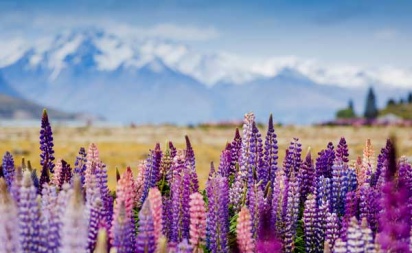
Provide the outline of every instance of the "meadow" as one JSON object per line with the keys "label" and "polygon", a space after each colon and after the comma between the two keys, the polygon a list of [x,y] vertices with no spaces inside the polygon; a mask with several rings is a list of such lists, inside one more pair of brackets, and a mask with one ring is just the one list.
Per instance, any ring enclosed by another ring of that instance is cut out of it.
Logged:
{"label": "meadow", "polygon": [[[177,148],[181,149],[185,147],[185,135],[189,136],[192,145],[195,151],[196,161],[196,169],[198,173],[201,188],[203,189],[210,169],[210,163],[214,162],[218,166],[221,152],[225,147],[225,142],[231,142],[234,136],[236,127],[241,130],[242,126],[232,126],[183,127],[166,125],[152,126],[120,127],[68,127],[60,125],[54,125],[51,118],[53,131],[55,154],[56,159],[63,159],[73,166],[80,147],[88,148],[91,143],[95,143],[99,149],[101,159],[107,166],[109,177],[109,188],[115,190],[116,167],[122,173],[129,165],[136,176],[138,171],[138,164],[147,158],[150,149],[154,149],[155,143],[160,143],[163,150],[167,141],[172,141]],[[349,158],[352,164],[358,156],[362,157],[362,151],[367,139],[371,139],[376,153],[385,145],[386,139],[392,136],[396,138],[399,153],[408,157],[412,157],[412,136],[411,129],[406,127],[365,127],[293,126],[275,126],[279,149],[279,163],[283,161],[285,151],[293,137],[299,138],[305,155],[309,146],[312,151],[312,157],[317,157],[317,153],[326,147],[330,140],[336,147],[340,137],[345,137],[349,148]],[[31,162],[34,168],[40,168],[39,145],[39,127],[0,127],[0,153],[4,154],[7,150],[12,153],[18,166],[23,157]],[[266,133],[266,126],[260,128],[261,133]]]}

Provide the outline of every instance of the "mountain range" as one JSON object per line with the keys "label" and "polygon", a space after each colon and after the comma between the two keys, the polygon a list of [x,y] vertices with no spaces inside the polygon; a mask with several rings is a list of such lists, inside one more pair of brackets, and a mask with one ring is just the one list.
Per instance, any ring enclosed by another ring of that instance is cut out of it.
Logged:
{"label": "mountain range", "polygon": [[70,113],[85,113],[102,116],[109,121],[117,122],[194,124],[201,122],[231,120],[241,119],[244,113],[251,111],[255,112],[257,118],[263,121],[272,113],[278,122],[305,124],[317,122],[333,118],[336,110],[346,106],[349,99],[353,99],[356,109],[360,112],[363,108],[367,86],[374,85],[382,105],[388,98],[406,94],[406,89],[388,85],[379,81],[371,71],[360,69],[338,74],[356,83],[361,81],[361,85],[346,84],[342,80],[330,75],[336,72],[327,68],[302,62],[292,58],[283,58],[277,61],[272,60],[262,63],[245,64],[240,58],[226,53],[201,53],[180,43],[158,39],[133,39],[96,29],[70,31],[33,43],[26,43],[6,59],[0,59],[0,93],[13,98],[22,99]]}

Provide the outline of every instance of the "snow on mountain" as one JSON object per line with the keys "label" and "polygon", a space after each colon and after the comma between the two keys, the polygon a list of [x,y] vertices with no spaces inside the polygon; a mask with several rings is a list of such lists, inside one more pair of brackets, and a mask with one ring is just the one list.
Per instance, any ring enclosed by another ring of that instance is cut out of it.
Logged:
{"label": "snow on mountain", "polygon": [[[110,120],[125,122],[159,123],[163,122],[180,123],[192,123],[215,120],[237,119],[247,111],[254,110],[261,118],[272,112],[283,122],[307,123],[330,119],[337,108],[346,106],[348,99],[353,98],[357,107],[361,109],[366,85],[377,85],[377,89],[384,92],[384,99],[394,94],[402,94],[404,88],[412,86],[412,74],[409,70],[384,67],[376,69],[337,65],[325,65],[313,60],[307,60],[294,57],[276,57],[260,60],[252,60],[225,53],[202,53],[179,43],[157,39],[136,39],[125,36],[120,36],[95,29],[63,32],[55,37],[45,38],[32,44],[20,41],[0,54],[0,75],[16,94],[35,102],[71,112],[86,112],[101,115]],[[316,112],[309,115],[307,111]]]}

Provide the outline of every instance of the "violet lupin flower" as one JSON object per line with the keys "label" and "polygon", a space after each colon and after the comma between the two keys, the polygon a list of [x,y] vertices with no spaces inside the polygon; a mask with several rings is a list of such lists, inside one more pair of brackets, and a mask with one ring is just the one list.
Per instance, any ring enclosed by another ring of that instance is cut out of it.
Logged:
{"label": "violet lupin flower", "polygon": [[193,249],[191,245],[189,244],[187,239],[183,239],[177,246],[176,251],[176,253],[192,253],[193,251]]}
{"label": "violet lupin flower", "polygon": [[20,223],[17,215],[16,217],[17,209],[16,204],[9,194],[7,190],[7,184],[4,179],[0,178],[0,239],[2,243],[0,243],[0,252],[9,253],[21,252],[20,244],[19,239],[19,229],[16,229],[16,224]]}
{"label": "violet lupin flower", "polygon": [[290,178],[293,173],[296,177],[302,165],[301,154],[302,150],[301,145],[298,138],[293,138],[287,150],[286,151],[286,155],[283,164],[283,169],[287,178]]}
{"label": "violet lupin flower", "polygon": [[150,200],[146,200],[143,205],[139,213],[139,227],[137,236],[136,241],[136,253],[154,253],[156,248],[156,244],[155,237],[154,233],[155,231],[152,213],[150,204]]}
{"label": "violet lupin flower", "polygon": [[346,241],[347,230],[349,226],[351,217],[358,217],[358,210],[359,200],[356,194],[356,192],[352,191],[346,194],[345,206],[345,210],[344,215],[342,219],[340,236],[343,241]]}
{"label": "violet lupin flower", "polygon": [[362,237],[363,235],[357,220],[355,217],[352,217],[350,223],[347,233],[347,246],[348,252],[355,253],[360,253],[364,252],[364,246],[365,248],[364,242]]}
{"label": "violet lupin flower", "polygon": [[335,242],[339,237],[340,233],[339,224],[339,219],[336,213],[330,213],[328,212],[326,216],[325,233],[325,243],[329,243],[328,244],[332,250],[334,248]]}
{"label": "violet lupin flower", "polygon": [[3,158],[2,168],[3,170],[3,174],[7,184],[9,190],[14,180],[15,172],[14,162],[13,157],[10,152],[6,152]]}
{"label": "violet lupin flower", "polygon": [[361,222],[361,228],[362,238],[364,246],[364,252],[373,253],[377,252],[376,251],[373,236],[371,229],[368,226],[367,220],[364,217]]}
{"label": "violet lupin flower", "polygon": [[95,198],[91,208],[90,211],[88,226],[88,240],[87,251],[92,253],[95,248],[97,241],[98,237],[99,225],[102,219],[102,202],[100,198]]}
{"label": "violet lupin flower", "polygon": [[315,196],[313,194],[309,194],[305,202],[303,216],[304,239],[306,252],[315,252],[316,246],[316,223],[315,225],[317,213],[316,200]]}
{"label": "violet lupin flower", "polygon": [[251,216],[249,211],[246,207],[242,207],[242,208],[238,215],[237,221],[236,232],[237,236],[236,236],[239,249],[240,253],[253,253],[255,248],[254,241],[252,233],[252,227]]}
{"label": "violet lupin flower", "polygon": [[172,208],[172,199],[169,197],[163,196],[162,199],[163,206],[162,211],[162,223],[163,233],[168,240],[171,241],[172,237],[172,227],[173,223]]}
{"label": "violet lupin flower", "polygon": [[219,175],[209,180],[206,190],[208,198],[209,204],[208,208],[207,217],[207,246],[211,253],[215,253],[220,252],[224,253],[229,251],[228,239],[229,225],[229,208],[228,187],[228,183],[227,178],[224,178]]}
{"label": "violet lupin flower", "polygon": [[72,193],[70,199],[66,208],[64,214],[61,219],[62,224],[61,233],[61,246],[59,252],[63,253],[78,252],[84,252],[87,246],[88,233],[87,230],[88,223],[85,214],[85,209],[83,199],[83,194],[81,190],[81,185],[80,178],[75,178],[74,180]]}
{"label": "violet lupin flower", "polygon": [[248,208],[250,211],[251,218],[252,232],[253,239],[256,239],[260,228],[261,215],[263,215],[266,210],[265,211],[264,202],[264,195],[262,190],[258,185],[254,185],[254,187],[250,188],[249,191],[249,197]]}
{"label": "violet lupin flower", "polygon": [[110,190],[108,186],[108,177],[106,165],[101,162],[100,162],[98,167],[96,171],[96,175],[97,187],[99,188],[101,201],[102,201],[102,218],[104,218],[107,225],[107,228],[110,230],[113,213],[113,198],[110,192]]}
{"label": "violet lupin flower", "polygon": [[76,161],[75,159],[73,174],[76,174],[80,177],[81,181],[83,187],[84,186],[85,180],[85,175],[87,159],[86,158],[87,154],[86,153],[85,148],[81,147],[79,151],[78,156],[76,156]]}
{"label": "violet lupin flower", "polygon": [[230,146],[231,148],[231,167],[230,174],[233,175],[231,174],[235,175],[237,172],[236,168],[236,164],[238,164],[240,163],[241,151],[242,143],[242,139],[240,135],[238,127],[237,129],[236,127],[235,136]]}
{"label": "violet lupin flower", "polygon": [[380,198],[378,190],[374,187],[370,187],[368,183],[364,183],[364,185],[360,187],[359,194],[359,215],[360,219],[365,218],[370,225],[370,227],[374,233],[376,233],[379,213],[381,210],[380,203]]}
{"label": "violet lupin flower", "polygon": [[169,141],[168,146],[169,144],[170,154],[171,158],[173,159],[176,155],[177,154],[177,150],[171,141]]}
{"label": "violet lupin flower", "polygon": [[142,195],[140,202],[144,203],[147,196],[150,188],[155,187],[159,179],[160,175],[160,169],[162,153],[159,142],[157,143],[154,150],[150,151],[150,153],[147,159],[146,167],[145,172],[144,179],[145,177]]}
{"label": "violet lupin flower", "polygon": [[387,140],[387,143],[385,147],[381,149],[381,153],[378,155],[377,162],[376,170],[374,176],[373,180],[371,180],[371,185],[374,186],[376,186],[375,185],[380,187],[384,184],[385,180],[385,176],[387,164],[387,157],[388,145],[389,145]]}
{"label": "violet lupin flower", "polygon": [[344,207],[345,199],[348,187],[347,186],[348,183],[347,180],[345,173],[346,170],[345,165],[342,160],[338,159],[337,160],[332,167],[332,171],[331,194],[331,206],[332,212],[333,212],[339,215],[337,216],[342,216],[344,212]]}
{"label": "violet lupin flower", "polygon": [[324,247],[325,232],[326,224],[326,215],[328,210],[329,204],[326,202],[317,208],[317,212],[315,224],[315,249],[317,252],[321,252]]}
{"label": "violet lupin flower", "polygon": [[[135,226],[131,221],[130,217],[128,217],[126,208],[125,203],[121,200],[119,207],[118,213],[113,221],[112,230],[113,237],[112,246],[116,248],[118,253],[134,253],[134,239],[132,242],[131,237],[135,236],[131,233],[131,226]],[[138,252],[144,252],[143,250]],[[150,208],[148,212],[150,213]],[[143,241],[139,243],[144,243]],[[140,241],[136,241],[137,243]]]}
{"label": "violet lupin flower", "polygon": [[349,155],[348,146],[344,137],[341,137],[341,138],[337,146],[336,153],[336,158],[341,160],[343,163],[347,164],[349,161]]}
{"label": "violet lupin flower", "polygon": [[201,253],[202,251],[201,247],[205,239],[206,233],[206,210],[204,201],[203,196],[199,193],[194,193],[190,195],[190,200],[189,204],[190,208],[190,243],[193,247],[193,253]]}
{"label": "violet lupin flower", "polygon": [[275,179],[273,183],[272,204],[272,223],[277,235],[281,235],[284,229],[284,222],[283,217],[284,211],[283,213],[283,208],[285,201],[286,196],[285,195],[285,185],[287,182],[286,178],[283,174],[283,170],[278,170]]}
{"label": "violet lupin flower", "polygon": [[299,174],[298,173],[299,180],[301,184],[301,191],[300,195],[303,203],[305,202],[306,198],[307,195],[314,192],[315,182],[315,170],[312,158],[311,157],[311,150],[309,147],[305,160],[302,165],[302,167]]}
{"label": "violet lupin flower", "polygon": [[297,222],[299,214],[300,194],[300,190],[299,183],[293,172],[287,186],[288,191],[287,194],[287,203],[285,217],[285,221],[284,244],[284,248],[285,252],[292,252],[294,249],[294,241],[296,234]]}
{"label": "violet lupin flower", "polygon": [[20,232],[20,242],[21,248],[23,252],[37,252],[39,247],[39,236],[40,216],[39,207],[37,201],[37,193],[35,188],[32,183],[30,172],[26,171],[24,174],[22,187],[20,189],[20,203],[18,203],[19,230]]}
{"label": "violet lupin flower", "polygon": [[[41,122],[40,139],[40,148],[41,152],[40,156],[41,158],[40,163],[43,169],[48,171],[52,173],[54,173],[54,149],[52,129],[49,122],[48,115],[46,110],[43,110],[42,118]],[[41,184],[40,187],[42,187]]]}
{"label": "violet lupin flower", "polygon": [[262,186],[265,188],[269,181],[273,182],[276,175],[278,160],[278,153],[277,136],[273,124],[273,118],[271,113],[269,118],[267,134],[266,133],[263,158],[264,160],[266,169],[262,171],[262,169],[258,171],[259,181],[263,180]]}
{"label": "violet lupin flower", "polygon": [[331,178],[332,176],[332,169],[333,163],[335,159],[335,154],[333,144],[329,142],[326,149],[325,149],[318,153],[319,157],[316,160],[316,173],[317,177],[319,177],[323,175],[325,178]]}
{"label": "violet lupin flower", "polygon": [[346,241],[343,241],[343,240],[339,238],[335,243],[335,246],[333,250],[333,253],[348,253],[348,249]]}
{"label": "violet lupin flower", "polygon": [[[224,150],[223,150],[220,157],[220,161],[218,169],[218,173],[224,177],[230,178],[229,177],[231,162],[231,151],[226,149]],[[230,145],[229,143],[228,145]]]}
{"label": "violet lupin flower", "polygon": [[172,222],[171,241],[176,243],[180,242],[184,238],[189,238],[190,215],[189,212],[189,204],[191,185],[191,173],[190,169],[183,164],[174,171],[174,176],[173,182],[171,186],[172,198]]}
{"label": "violet lupin flower", "polygon": [[57,203],[58,197],[56,187],[45,184],[43,188],[41,203],[40,231],[40,235],[39,252],[43,253],[47,253],[49,252],[53,253],[57,253],[60,246],[60,219],[57,207]]}
{"label": "violet lupin flower", "polygon": [[186,142],[185,159],[186,166],[190,169],[191,181],[190,186],[191,184],[191,193],[194,193],[199,191],[199,184],[197,175],[196,171],[195,160],[195,155],[191,144],[188,136],[186,134],[185,138]]}

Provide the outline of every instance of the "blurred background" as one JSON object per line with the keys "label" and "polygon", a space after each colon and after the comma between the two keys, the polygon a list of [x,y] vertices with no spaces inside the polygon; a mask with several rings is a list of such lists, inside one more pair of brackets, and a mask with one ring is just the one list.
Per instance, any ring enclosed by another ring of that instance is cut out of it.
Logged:
{"label": "blurred background", "polygon": [[[94,141],[108,149],[102,153],[111,167],[136,166],[137,160],[145,157],[143,151],[159,142],[176,139],[177,145],[184,144],[184,134],[192,135],[194,147],[201,153],[200,164],[206,168],[211,160],[218,161],[220,151],[233,136],[235,127],[240,126],[245,112],[254,111],[263,132],[271,112],[280,132],[280,143],[283,149],[292,137],[301,137],[304,147],[313,146],[315,151],[325,147],[328,141],[336,143],[343,134],[348,134],[347,142],[359,153],[366,139],[376,138],[377,153],[389,134],[400,135],[404,153],[408,153],[410,139],[407,128],[412,124],[412,60],[411,40],[412,2],[404,0],[394,1],[378,0],[250,1],[180,0],[154,1],[109,0],[33,1],[0,0],[0,118],[2,149],[12,150],[16,156],[33,156],[33,161],[37,159],[37,134],[42,109],[47,108],[52,122],[57,130],[55,138],[58,156],[73,161],[79,147]],[[357,154],[350,154],[355,159]]]}

